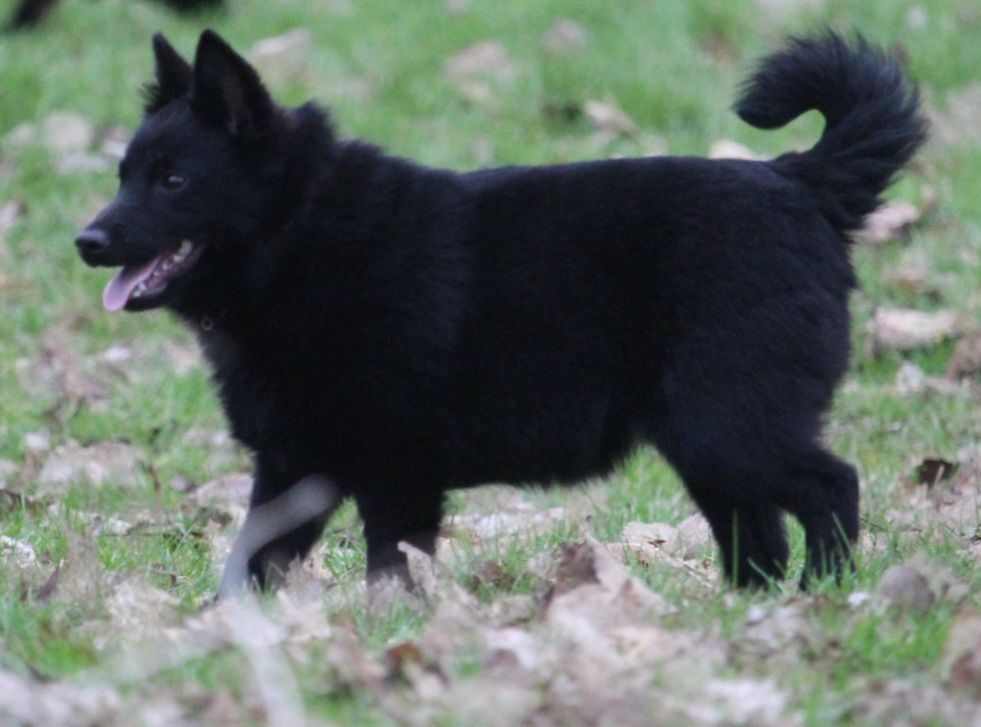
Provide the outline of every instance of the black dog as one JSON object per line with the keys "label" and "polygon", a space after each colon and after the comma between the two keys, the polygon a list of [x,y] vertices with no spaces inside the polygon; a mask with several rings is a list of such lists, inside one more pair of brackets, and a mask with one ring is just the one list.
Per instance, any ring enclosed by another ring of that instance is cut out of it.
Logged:
{"label": "black dog", "polygon": [[[762,62],[736,107],[743,120],[762,128],[779,127],[811,108],[823,112],[828,126],[814,149],[765,162],[663,157],[458,173],[424,168],[357,141],[338,141],[324,111],[313,103],[287,110],[274,104],[254,70],[213,31],[205,31],[192,68],[161,36],[155,36],[156,83],[150,87],[146,116],[120,167],[120,193],[76,240],[89,265],[124,266],[104,291],[106,309],[137,311],[166,306],[197,329],[235,436],[257,453],[252,506],[266,504],[305,478],[355,498],[365,525],[369,573],[405,567],[399,540],[432,551],[446,490],[486,483],[574,482],[606,472],[641,442],[654,443],[681,476],[720,543],[724,571],[737,585],[760,584],[783,575],[789,557],[781,512],[796,515],[806,530],[807,574],[841,573],[859,528],[857,473],[820,444],[821,421],[849,356],[849,233],[880,203],[879,195],[925,137],[917,99],[897,65],[861,41],[850,45],[835,35],[796,40]],[[331,508],[316,506],[249,547],[248,572],[260,583],[316,542]]]}

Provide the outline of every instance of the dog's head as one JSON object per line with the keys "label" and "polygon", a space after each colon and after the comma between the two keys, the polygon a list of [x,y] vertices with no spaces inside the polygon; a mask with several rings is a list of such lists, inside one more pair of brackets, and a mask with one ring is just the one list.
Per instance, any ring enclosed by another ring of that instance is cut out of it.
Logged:
{"label": "dog's head", "polygon": [[193,66],[184,60],[160,34],[153,38],[156,81],[147,88],[146,114],[119,167],[119,193],[75,239],[80,255],[89,266],[122,267],[105,289],[102,302],[109,311],[146,309],[166,305],[180,309],[195,294],[239,267],[280,217],[287,189],[285,150],[290,114],[274,104],[254,69],[213,31],[207,30],[200,37]]}

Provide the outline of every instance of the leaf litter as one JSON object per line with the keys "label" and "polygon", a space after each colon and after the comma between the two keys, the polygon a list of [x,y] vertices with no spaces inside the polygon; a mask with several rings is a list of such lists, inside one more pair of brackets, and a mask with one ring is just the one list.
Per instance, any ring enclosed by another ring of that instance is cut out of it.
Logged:
{"label": "leaf litter", "polygon": [[876,310],[868,326],[871,352],[876,353],[886,350],[907,351],[930,346],[948,338],[954,337],[960,332],[958,312],[950,310],[941,310],[933,312],[883,306]]}
{"label": "leaf litter", "polygon": [[[780,664],[789,669],[816,654],[833,653],[832,635],[822,632],[816,620],[822,598],[793,595],[751,607],[742,626],[725,638],[716,629],[686,629],[680,607],[652,590],[622,563],[613,545],[587,537],[552,550],[540,576],[547,586],[529,595],[500,595],[488,603],[457,582],[455,563],[447,557],[433,558],[404,544],[417,587],[413,594],[395,590],[388,608],[409,606],[425,619],[420,634],[370,649],[351,627],[351,615],[361,608],[365,592],[357,583],[337,586],[323,570],[293,566],[285,588],[265,601],[226,601],[188,614],[173,591],[150,585],[146,574],[105,572],[90,544],[74,542],[53,595],[61,604],[87,604],[79,627],[107,657],[101,665],[70,678],[43,683],[0,670],[0,681],[9,688],[0,695],[0,714],[28,724],[120,724],[128,721],[221,719],[235,721],[254,714],[271,724],[315,724],[303,697],[301,673],[315,673],[328,690],[352,689],[366,695],[373,707],[401,723],[426,725],[447,717],[484,724],[799,724],[803,717],[794,709],[795,695],[772,677],[753,677],[753,665]],[[691,518],[678,525],[633,522],[624,527],[618,546],[648,554],[645,569],[673,559],[697,561],[705,544],[704,523]],[[234,653],[232,690],[207,693],[159,677],[208,656]],[[188,494],[192,507],[240,507],[245,480],[229,478]],[[952,645],[945,661],[949,682],[959,693],[970,695],[975,652]],[[492,532],[515,538],[538,511],[506,498],[521,525],[496,521]],[[967,704],[945,705],[931,701],[938,714],[972,715]],[[934,599],[950,599],[951,586],[926,584]],[[871,715],[883,708],[870,697],[853,708]],[[958,621],[967,641],[975,622],[967,614]],[[470,521],[455,515],[457,532],[465,522],[479,529],[484,514]],[[962,469],[936,486],[954,487]],[[895,692],[903,700],[919,694],[910,687]],[[929,564],[912,562],[908,567],[918,572],[932,570]],[[745,667],[740,676],[731,676],[732,666]],[[864,613],[856,600],[854,619]]]}
{"label": "leaf litter", "polygon": [[920,219],[922,215],[922,211],[912,203],[903,201],[888,202],[866,217],[864,226],[853,234],[853,239],[857,242],[868,245],[878,245],[907,234]]}
{"label": "leaf litter", "polygon": [[73,484],[83,484],[100,486],[111,483],[115,485],[134,487],[140,483],[140,474],[143,455],[140,449],[130,444],[114,440],[105,440],[86,445],[70,440],[64,444],[55,447],[45,460],[37,476],[38,491],[43,494],[62,494]]}
{"label": "leaf litter", "polygon": [[554,56],[563,56],[570,55],[584,48],[588,40],[588,34],[584,27],[575,21],[567,18],[563,18],[556,21],[543,35],[541,43],[543,49]]}
{"label": "leaf litter", "polygon": [[76,407],[84,404],[97,409],[104,408],[107,392],[105,379],[96,372],[97,364],[83,355],[76,346],[76,331],[86,323],[81,317],[70,317],[59,321],[47,328],[41,336],[40,347],[34,358],[19,359],[15,364],[21,387],[26,391],[47,401],[54,401],[50,409],[55,410],[64,405]]}

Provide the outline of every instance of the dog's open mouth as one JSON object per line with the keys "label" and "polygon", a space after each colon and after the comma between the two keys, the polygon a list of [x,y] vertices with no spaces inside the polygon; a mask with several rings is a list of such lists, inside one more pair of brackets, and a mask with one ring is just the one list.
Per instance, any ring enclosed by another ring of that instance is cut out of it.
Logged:
{"label": "dog's open mouth", "polygon": [[107,285],[103,294],[103,301],[105,309],[112,312],[118,311],[126,307],[131,301],[152,299],[162,294],[173,280],[187,272],[199,259],[205,248],[204,244],[184,240],[178,248],[169,250],[143,264],[124,266]]}

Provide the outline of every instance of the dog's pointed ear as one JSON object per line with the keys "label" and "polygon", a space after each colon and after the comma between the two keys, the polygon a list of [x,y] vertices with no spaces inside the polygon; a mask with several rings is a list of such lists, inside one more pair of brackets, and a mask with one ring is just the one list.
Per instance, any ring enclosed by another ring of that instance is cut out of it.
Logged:
{"label": "dog's pointed ear", "polygon": [[173,47],[162,34],[158,33],[153,36],[153,47],[155,62],[155,82],[147,85],[145,89],[146,101],[145,109],[147,113],[153,113],[171,101],[185,94],[190,90],[192,77],[192,69],[190,65]]}
{"label": "dog's pointed ear", "polygon": [[201,33],[194,64],[191,100],[192,108],[206,121],[224,127],[234,138],[253,139],[263,136],[271,125],[274,114],[274,104],[256,72],[248,62],[234,51],[217,33],[209,29]]}

